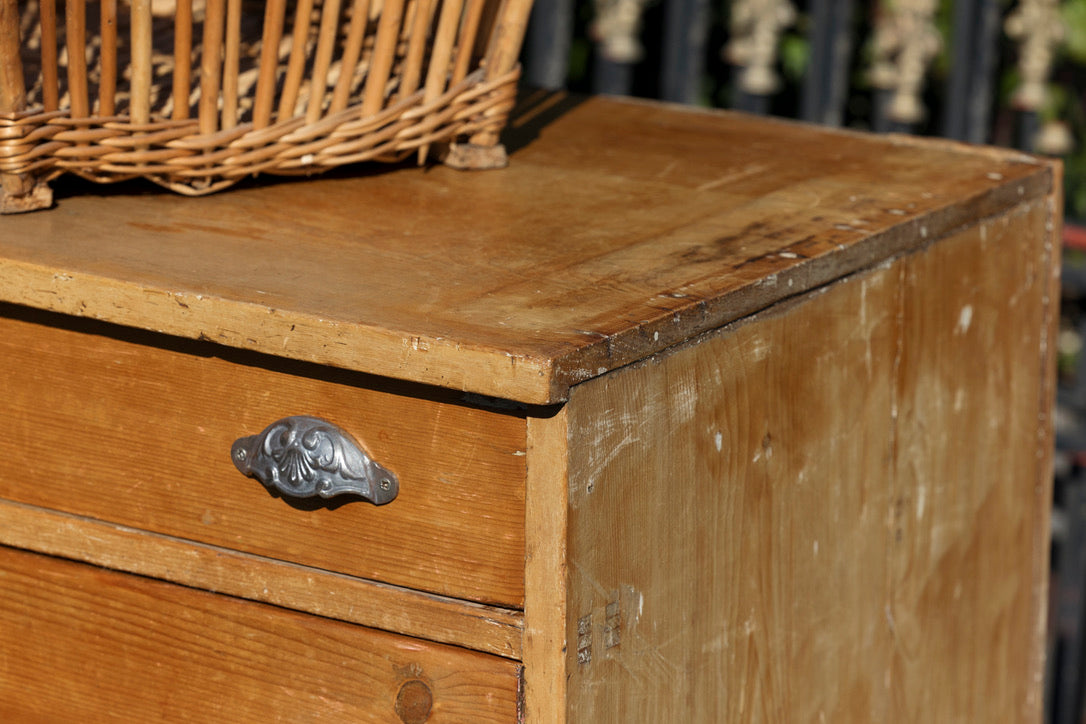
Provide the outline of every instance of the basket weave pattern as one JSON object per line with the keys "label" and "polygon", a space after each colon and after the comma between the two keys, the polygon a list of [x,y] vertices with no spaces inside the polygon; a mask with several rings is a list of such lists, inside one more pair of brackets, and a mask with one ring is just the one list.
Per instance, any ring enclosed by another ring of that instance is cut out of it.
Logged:
{"label": "basket weave pattern", "polygon": [[49,205],[52,197],[45,182],[64,172],[101,182],[143,177],[188,196],[211,193],[257,173],[309,174],[360,161],[398,161],[415,153],[420,162],[433,155],[459,167],[496,167],[506,161],[497,137],[514,103],[518,53],[531,0],[159,0],[37,1],[0,0],[0,212],[24,211]]}

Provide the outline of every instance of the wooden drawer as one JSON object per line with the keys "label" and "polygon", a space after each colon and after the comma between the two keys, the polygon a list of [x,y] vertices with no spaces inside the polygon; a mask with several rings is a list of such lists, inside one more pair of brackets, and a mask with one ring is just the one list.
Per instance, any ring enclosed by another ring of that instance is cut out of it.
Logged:
{"label": "wooden drawer", "polygon": [[519,666],[512,661],[134,576],[0,547],[0,721],[75,721],[107,715],[125,721],[196,721],[247,722],[290,721],[513,722],[517,717]]}
{"label": "wooden drawer", "polygon": [[[0,474],[0,497],[210,544],[450,596],[519,608],[523,603],[525,419],[463,404],[456,393],[385,381],[369,376],[227,350],[208,343],[178,341],[158,335],[6,306],[0,323],[0,380],[8,429],[0,444],[6,464]],[[241,475],[231,462],[230,449],[235,438],[258,433],[273,420],[298,413],[330,420],[353,434],[374,458],[400,476],[400,495],[382,507],[359,501],[301,510],[270,494],[259,482]]]}

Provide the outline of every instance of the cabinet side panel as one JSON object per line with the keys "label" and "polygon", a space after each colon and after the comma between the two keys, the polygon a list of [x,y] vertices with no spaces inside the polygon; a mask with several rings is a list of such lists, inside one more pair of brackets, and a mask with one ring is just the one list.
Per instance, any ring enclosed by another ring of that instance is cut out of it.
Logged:
{"label": "cabinet side panel", "polygon": [[574,388],[568,408],[570,430],[569,611],[567,622],[570,719],[577,721],[731,721],[970,721],[1038,719],[1049,499],[1051,295],[1051,216],[1044,200],[971,227],[913,254],[778,307],[665,356]]}

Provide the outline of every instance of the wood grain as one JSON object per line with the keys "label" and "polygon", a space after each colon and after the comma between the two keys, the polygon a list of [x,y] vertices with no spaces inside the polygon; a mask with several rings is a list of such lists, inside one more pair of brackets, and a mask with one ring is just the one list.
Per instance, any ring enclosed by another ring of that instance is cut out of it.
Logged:
{"label": "wood grain", "polygon": [[1058,215],[1043,198],[954,234],[932,246],[768,311],[674,352],[573,388],[570,403],[569,594],[566,619],[570,720],[687,721],[1040,721],[1050,480],[1052,351]]}
{"label": "wood grain", "polygon": [[566,407],[547,417],[531,417],[528,421],[528,444],[529,462],[527,483],[525,580],[526,598],[524,616],[523,657],[525,668],[524,710],[527,721],[559,724],[565,721],[566,683],[567,678],[565,621],[567,606],[568,473],[569,433]]}
{"label": "wood grain", "polygon": [[116,570],[165,580],[208,591],[241,597],[352,623],[519,660],[522,652],[523,616],[521,612],[452,599],[326,571],[67,514],[0,500],[0,544],[90,563]]}
{"label": "wood grain", "polygon": [[80,721],[108,716],[126,721],[221,721],[242,722],[293,721],[402,721],[396,712],[397,695],[407,682],[422,681],[432,695],[431,722],[512,722],[517,714],[518,664],[507,660],[324,619],[33,554],[0,548],[0,701],[0,717],[5,721]]}
{"label": "wood grain", "polygon": [[[1,436],[0,497],[160,533],[444,595],[518,608],[523,605],[525,426],[524,417],[462,404],[458,395],[409,385],[389,386],[369,378],[251,355],[217,357],[225,348],[164,338],[154,334],[110,336],[114,328],[11,308],[0,322],[0,380],[8,435]],[[294,508],[236,470],[228,452],[235,438],[258,433],[275,420],[297,413],[323,417],[352,433],[372,456],[400,477],[398,499],[381,507],[362,502],[308,510]]]}
{"label": "wood grain", "polygon": [[810,128],[771,120],[593,98],[558,114],[531,108],[515,119],[505,142],[516,149],[509,169],[482,175],[439,168],[255,186],[200,200],[103,188],[65,200],[51,212],[0,220],[0,299],[325,364],[536,404],[564,400],[570,386],[941,236],[971,221],[1050,192],[1054,167],[1022,154]]}

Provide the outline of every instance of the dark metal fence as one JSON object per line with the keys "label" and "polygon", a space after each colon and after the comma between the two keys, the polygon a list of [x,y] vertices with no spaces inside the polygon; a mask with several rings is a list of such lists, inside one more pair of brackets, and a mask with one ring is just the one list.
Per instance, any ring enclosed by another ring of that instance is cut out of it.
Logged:
{"label": "dark metal fence", "polygon": [[[1038,151],[1039,114],[1045,101],[1026,94],[1001,92],[1001,84],[1037,85],[1023,65],[1039,68],[1041,84],[1054,67],[1052,56],[1063,32],[1056,0],[1023,0],[1015,6],[1004,0],[902,0],[877,2],[849,0],[719,0],[536,0],[523,57],[525,82],[534,87],[659,98],[668,101],[790,116],[815,123],[939,135],[972,143],[997,143]],[[767,37],[772,43],[770,73],[792,73],[777,83],[743,82],[750,70],[737,46],[763,43]],[[915,118],[893,105],[907,83],[915,83],[921,115]],[[783,8],[777,18],[746,18],[750,8]],[[1041,151],[1065,151],[1065,144],[1042,143]],[[783,46],[793,48],[791,69],[780,51]],[[611,20],[611,16],[633,17],[635,21]]]}

